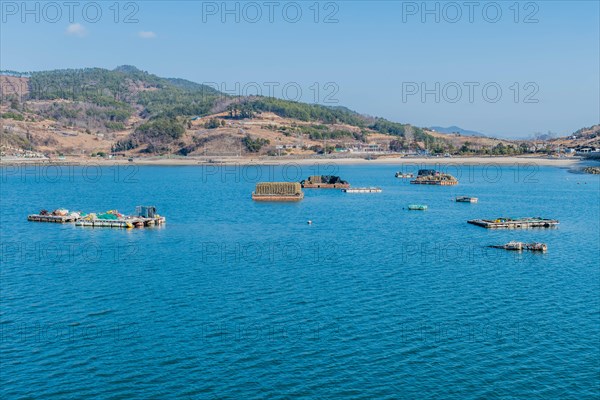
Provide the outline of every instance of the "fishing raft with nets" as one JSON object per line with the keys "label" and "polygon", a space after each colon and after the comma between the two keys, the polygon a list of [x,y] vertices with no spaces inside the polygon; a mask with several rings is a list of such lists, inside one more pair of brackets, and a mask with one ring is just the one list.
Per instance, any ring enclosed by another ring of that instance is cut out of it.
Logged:
{"label": "fishing raft with nets", "polygon": [[116,210],[112,210],[102,213],[86,213],[79,211],[71,211],[64,209],[58,209],[52,212],[45,210],[41,210],[39,214],[32,214],[27,217],[28,221],[39,222],[73,223],[77,226],[86,227],[136,228],[150,227],[164,224],[167,219],[156,212],[156,207],[150,206],[138,206],[136,209],[136,215],[131,216],[122,214]]}

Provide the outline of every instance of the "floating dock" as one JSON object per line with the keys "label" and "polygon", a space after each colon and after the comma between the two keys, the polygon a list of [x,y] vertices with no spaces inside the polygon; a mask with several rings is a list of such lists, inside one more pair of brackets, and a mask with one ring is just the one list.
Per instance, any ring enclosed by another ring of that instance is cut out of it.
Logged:
{"label": "floating dock", "polygon": [[28,221],[41,222],[64,223],[73,223],[77,226],[90,227],[131,228],[136,228],[149,227],[157,225],[161,225],[166,222],[166,218],[161,216],[156,213],[156,207],[150,206],[138,206],[136,209],[136,216],[131,216],[121,215],[118,211],[113,210],[100,214],[91,213],[87,214],[79,212],[70,212],[64,209],[58,209],[51,213],[43,209],[39,214],[32,214],[27,217]]}
{"label": "floating dock", "polygon": [[489,229],[516,229],[539,228],[551,228],[555,227],[559,224],[558,220],[538,218],[522,218],[518,219],[504,218],[497,218],[499,219],[492,220],[476,219],[467,221],[468,223]]}
{"label": "floating dock", "polygon": [[302,188],[310,188],[333,189],[338,189],[349,188],[350,184],[346,181],[342,180],[339,176],[321,175],[323,176],[311,176],[306,180],[300,182]]}
{"label": "floating dock", "polygon": [[456,185],[459,183],[457,181],[443,180],[430,180],[419,179],[409,182],[412,184],[430,185],[445,186],[451,186]]}
{"label": "floating dock", "polygon": [[122,228],[130,229],[135,228],[151,227],[164,224],[166,222],[166,218],[157,214],[156,206],[136,206],[136,216],[130,216],[122,215],[116,210],[109,211],[103,214],[95,214],[91,213],[86,216],[79,219],[75,224],[76,226],[87,227],[99,227]]}
{"label": "floating dock", "polygon": [[508,250],[517,251],[521,251],[526,250],[530,251],[547,252],[547,245],[543,243],[528,243],[512,241],[504,245],[493,245],[488,247]]}
{"label": "floating dock", "polygon": [[166,220],[166,217],[144,218],[129,217],[125,219],[110,220],[100,219],[81,219],[74,223],[76,226],[87,227],[99,227],[122,228],[127,228],[125,229],[148,227],[165,224]]}
{"label": "floating dock", "polygon": [[376,187],[365,187],[361,188],[350,188],[342,189],[342,192],[347,193],[381,193],[383,189]]}
{"label": "floating dock", "polygon": [[304,197],[301,184],[297,182],[264,182],[260,183],[257,183],[255,190],[252,194],[252,198],[254,201],[273,202],[294,202],[302,200]]}
{"label": "floating dock", "polygon": [[27,217],[28,221],[39,222],[62,223],[69,223],[76,222],[80,216],[68,216],[70,215],[64,216],[50,215],[32,214]]}

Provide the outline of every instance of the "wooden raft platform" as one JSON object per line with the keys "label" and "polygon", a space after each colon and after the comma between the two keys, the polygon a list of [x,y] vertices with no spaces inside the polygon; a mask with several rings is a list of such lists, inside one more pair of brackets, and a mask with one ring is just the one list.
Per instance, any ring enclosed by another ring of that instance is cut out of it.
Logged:
{"label": "wooden raft platform", "polygon": [[335,183],[332,184],[328,183],[304,183],[303,185],[302,183],[302,188],[311,189],[336,189],[349,188],[350,186],[349,184],[345,184]]}
{"label": "wooden raft platform", "polygon": [[301,184],[297,182],[265,182],[261,183],[257,183],[255,192],[252,193],[252,198],[254,201],[277,202],[296,202],[301,200],[304,198],[304,194],[301,189]]}
{"label": "wooden raft platform", "polygon": [[539,228],[551,228],[555,227],[559,224],[558,220],[538,218],[523,218],[519,219],[499,218],[500,219],[492,220],[476,219],[467,221],[468,223],[489,229],[516,229]]}
{"label": "wooden raft platform", "polygon": [[350,188],[342,189],[341,191],[345,193],[381,193],[383,189],[376,187],[359,187],[355,188]]}
{"label": "wooden raft platform", "polygon": [[457,185],[459,181],[453,180],[445,180],[421,179],[418,179],[410,181],[411,184],[429,185],[442,186],[450,186]]}
{"label": "wooden raft platform", "polygon": [[71,223],[77,221],[78,217],[72,216],[65,216],[47,215],[33,214],[27,216],[27,221],[40,222],[63,223]]}
{"label": "wooden raft platform", "polygon": [[141,218],[132,218],[112,220],[96,219],[79,219],[75,224],[76,226],[89,227],[99,227],[122,228],[128,229],[146,227],[160,225],[164,224],[166,221],[166,217],[148,218],[139,217]]}
{"label": "wooden raft platform", "polygon": [[285,196],[271,195],[258,195],[253,193],[251,198],[255,201],[274,202],[298,202],[304,198],[304,194],[296,195]]}
{"label": "wooden raft platform", "polygon": [[90,227],[126,228],[127,229],[148,227],[165,224],[166,218],[157,214],[155,206],[136,206],[136,215],[132,216],[124,215],[115,210],[111,210],[100,214],[92,213],[86,214],[79,211],[71,212],[65,209],[58,209],[51,213],[46,210],[42,210],[39,214],[32,214],[27,217],[28,221],[40,222],[63,223],[73,223],[77,226]]}
{"label": "wooden raft platform", "polygon": [[532,243],[528,243],[512,241],[504,245],[492,245],[488,247],[492,248],[503,249],[507,250],[516,251],[521,251],[525,250],[537,252],[547,252],[547,245],[543,243],[538,243],[536,242]]}

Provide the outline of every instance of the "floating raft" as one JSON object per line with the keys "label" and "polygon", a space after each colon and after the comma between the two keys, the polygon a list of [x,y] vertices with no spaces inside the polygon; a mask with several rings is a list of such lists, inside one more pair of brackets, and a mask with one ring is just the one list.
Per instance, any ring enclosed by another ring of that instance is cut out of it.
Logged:
{"label": "floating raft", "polygon": [[456,197],[456,202],[475,203],[477,203],[478,202],[478,198],[474,197],[464,196],[458,196],[460,197]]}
{"label": "floating raft", "polygon": [[132,218],[111,220],[101,219],[80,219],[75,224],[76,226],[87,227],[99,227],[122,228],[126,228],[126,229],[147,227],[164,224],[166,221],[166,217],[157,217],[153,218]]}
{"label": "floating raft", "polygon": [[39,222],[63,223],[71,223],[77,221],[79,217],[77,216],[69,216],[71,215],[64,216],[50,215],[32,214],[27,217],[28,221]]}
{"label": "floating raft", "polygon": [[428,209],[428,207],[427,205],[423,205],[411,204],[413,205],[408,205],[408,210],[421,210],[423,211]]}
{"label": "floating raft", "polygon": [[547,245],[543,243],[528,243],[512,241],[504,245],[493,245],[488,247],[509,250],[516,251],[520,251],[525,250],[532,251],[547,252]]}
{"label": "floating raft", "polygon": [[158,216],[156,207],[152,206],[136,206],[136,216],[128,216],[120,214],[116,209],[103,214],[89,214],[86,216],[79,219],[75,224],[76,226],[89,227],[99,227],[122,228],[130,229],[133,228],[139,228],[155,226],[164,224],[166,222],[166,218],[159,215]]}
{"label": "floating raft", "polygon": [[313,188],[332,189],[336,189],[349,188],[350,184],[346,181],[342,180],[340,177],[336,176],[322,175],[324,176],[311,176],[306,180],[300,182],[302,188]]}
{"label": "floating raft", "polygon": [[252,194],[252,199],[255,201],[282,202],[293,202],[302,200],[305,197],[300,183],[296,182],[264,182],[262,183],[257,183],[255,191]]}
{"label": "floating raft", "polygon": [[156,207],[152,206],[139,206],[135,209],[137,215],[133,216],[122,215],[118,211],[114,210],[99,214],[93,213],[86,214],[78,211],[70,212],[65,209],[58,209],[50,213],[46,210],[42,210],[39,214],[32,214],[27,217],[28,221],[42,222],[65,223],[73,223],[77,226],[94,227],[129,228],[137,228],[161,225],[166,222],[166,218],[161,216],[156,213]]}
{"label": "floating raft", "polygon": [[522,218],[518,219],[502,218],[492,220],[476,219],[467,221],[468,223],[489,229],[513,229],[536,228],[548,228],[555,227],[559,224],[558,220],[538,218]]}
{"label": "floating raft", "polygon": [[458,181],[454,178],[447,178],[451,176],[442,176],[438,178],[419,177],[409,182],[412,184],[431,185],[446,186],[450,186],[457,185]]}
{"label": "floating raft", "polygon": [[458,180],[453,176],[448,174],[444,174],[434,170],[428,170],[419,170],[417,178],[409,182],[412,184],[433,185],[446,186],[458,185]]}
{"label": "floating raft", "polygon": [[364,188],[350,188],[342,189],[342,192],[347,193],[381,193],[382,189],[381,188],[373,187],[366,187]]}

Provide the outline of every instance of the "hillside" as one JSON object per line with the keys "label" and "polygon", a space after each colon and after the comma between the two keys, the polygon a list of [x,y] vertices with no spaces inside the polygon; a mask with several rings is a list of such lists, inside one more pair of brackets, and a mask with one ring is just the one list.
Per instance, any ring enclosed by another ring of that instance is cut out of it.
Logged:
{"label": "hillside", "polygon": [[589,127],[580,129],[573,133],[572,135],[551,140],[554,145],[576,149],[588,147],[591,148],[600,148],[600,124]]}
{"label": "hillside", "polygon": [[47,71],[24,73],[6,72],[0,76],[0,114],[2,118],[2,155],[7,156],[29,157],[66,155],[80,157],[118,155],[125,157],[172,154],[182,156],[203,156],[220,155],[243,156],[289,155],[306,156],[321,153],[359,154],[410,153],[429,152],[437,154],[486,154],[495,155],[520,154],[530,148],[522,143],[453,134],[443,134],[405,124],[362,115],[344,107],[331,107],[256,96],[247,97],[226,95],[208,86],[177,78],[162,78],[131,66],[121,66],[111,70],[96,68]]}
{"label": "hillside", "polygon": [[479,132],[470,130],[466,130],[457,126],[444,127],[434,126],[429,128],[430,130],[441,133],[451,134],[455,134],[457,133],[463,136],[468,136],[484,137],[488,136]]}
{"label": "hillside", "polygon": [[[281,146],[285,146],[286,153],[312,153],[332,150],[335,145],[350,141],[358,149],[381,139],[375,134],[384,134],[393,138],[402,137],[408,126],[379,119],[365,117],[342,107],[328,107],[312,104],[305,104],[264,97],[234,97],[219,92],[208,86],[176,78],[162,78],[130,66],[123,66],[111,70],[97,68],[5,74],[1,76],[2,95],[0,109],[3,120],[2,144],[5,155],[27,151],[49,154],[85,155],[114,152],[127,155],[162,154],[170,153],[183,155],[214,152],[241,154],[254,153],[281,153]],[[428,137],[422,129],[409,127],[415,142],[410,145],[417,147]]]}

